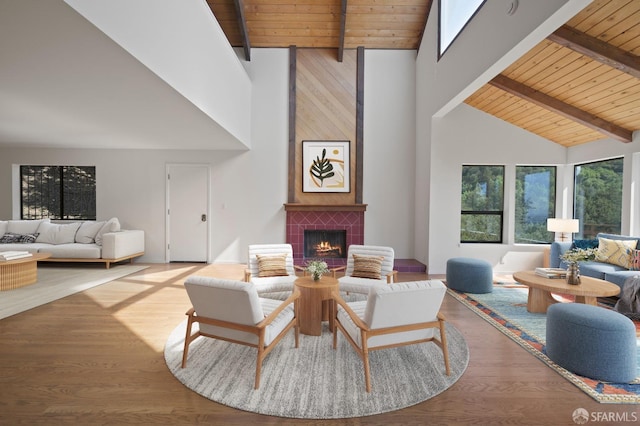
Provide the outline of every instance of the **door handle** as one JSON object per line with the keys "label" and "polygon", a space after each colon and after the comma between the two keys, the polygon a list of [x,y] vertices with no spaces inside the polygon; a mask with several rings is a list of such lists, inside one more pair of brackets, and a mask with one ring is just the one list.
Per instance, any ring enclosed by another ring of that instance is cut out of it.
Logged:
{"label": "door handle", "polygon": [[201,216],[201,220],[202,222],[206,222],[207,220],[207,216],[206,214],[202,214]]}

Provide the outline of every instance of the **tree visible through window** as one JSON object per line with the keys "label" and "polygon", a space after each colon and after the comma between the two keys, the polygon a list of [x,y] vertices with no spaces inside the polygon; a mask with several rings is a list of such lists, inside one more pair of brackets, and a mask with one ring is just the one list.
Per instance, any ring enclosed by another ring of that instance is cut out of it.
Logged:
{"label": "tree visible through window", "polygon": [[460,242],[502,243],[502,238],[504,199],[504,166],[462,166],[461,223]]}
{"label": "tree visible through window", "polygon": [[96,190],[95,167],[91,166],[82,167],[74,166],[32,166],[26,165],[20,167],[21,197],[21,219],[40,219],[44,218],[76,220],[96,220]]}
{"label": "tree visible through window", "polygon": [[622,198],[623,158],[617,158],[588,164],[576,165],[574,169],[574,218],[579,219],[580,231],[575,237],[582,238],[594,238],[598,232],[621,234]]}
{"label": "tree visible through window", "polygon": [[528,244],[545,244],[553,242],[554,234],[547,231],[546,222],[547,218],[555,216],[556,166],[516,166],[516,175],[515,224],[515,243]]}

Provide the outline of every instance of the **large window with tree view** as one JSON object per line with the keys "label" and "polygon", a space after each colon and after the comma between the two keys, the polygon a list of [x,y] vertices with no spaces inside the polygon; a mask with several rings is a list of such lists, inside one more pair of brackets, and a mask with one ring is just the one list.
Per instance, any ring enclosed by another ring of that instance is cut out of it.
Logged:
{"label": "large window with tree view", "polygon": [[20,167],[21,197],[21,219],[41,219],[45,218],[69,220],[96,220],[96,182],[94,166],[46,166],[24,165]]}
{"label": "large window with tree view", "polygon": [[556,166],[516,166],[515,195],[515,235],[514,242],[521,244],[547,244],[553,242],[554,234],[547,231],[547,218],[555,217],[556,175]]}
{"label": "large window with tree view", "polygon": [[501,243],[502,239],[504,199],[504,166],[484,165],[462,165],[461,223],[460,241],[464,243]]}
{"label": "large window with tree view", "polygon": [[622,200],[623,157],[602,161],[576,165],[574,169],[574,218],[579,219],[580,231],[575,237],[579,238],[594,238],[598,232],[621,234]]}

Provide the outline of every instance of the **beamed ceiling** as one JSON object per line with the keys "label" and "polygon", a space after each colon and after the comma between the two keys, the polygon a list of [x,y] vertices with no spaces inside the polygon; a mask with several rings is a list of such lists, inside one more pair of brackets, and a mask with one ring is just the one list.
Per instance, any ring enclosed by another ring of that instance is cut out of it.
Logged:
{"label": "beamed ceiling", "polygon": [[[633,132],[640,129],[640,0],[595,0],[581,12],[464,101],[469,105],[554,142],[568,147],[607,138],[630,143]],[[251,47],[335,48],[337,60],[341,61],[343,50],[362,46],[369,49],[418,49],[433,0],[207,0],[232,46],[244,48],[245,56],[250,60]]]}

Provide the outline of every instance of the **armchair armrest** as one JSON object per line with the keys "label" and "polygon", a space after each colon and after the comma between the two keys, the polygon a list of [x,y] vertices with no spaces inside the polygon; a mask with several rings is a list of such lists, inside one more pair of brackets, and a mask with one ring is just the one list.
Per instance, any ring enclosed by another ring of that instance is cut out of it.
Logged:
{"label": "armchair armrest", "polygon": [[388,274],[386,275],[387,279],[387,283],[390,284],[396,282],[397,282],[397,275],[398,271],[394,270]]}
{"label": "armchair armrest", "polygon": [[260,322],[255,326],[259,328],[264,327],[272,322],[288,305],[295,302],[301,295],[300,291],[296,288],[288,298],[284,301],[273,311]]}
{"label": "armchair armrest", "polygon": [[[332,298],[334,299],[336,303],[342,307],[356,325],[356,326],[362,330],[368,331],[370,330],[367,324],[365,324],[343,299],[340,295],[339,290],[333,290],[331,293]],[[336,310],[336,316],[337,314],[337,308]]]}
{"label": "armchair armrest", "polygon": [[306,268],[302,266],[294,264],[294,271],[302,271],[304,276],[305,274],[306,276]]}
{"label": "armchair armrest", "polygon": [[249,269],[245,269],[244,274],[244,282],[250,282],[251,278],[251,271]]}
{"label": "armchair armrest", "polygon": [[336,272],[346,270],[346,266],[341,266],[334,268],[329,271],[332,273],[332,278],[336,278]]}

